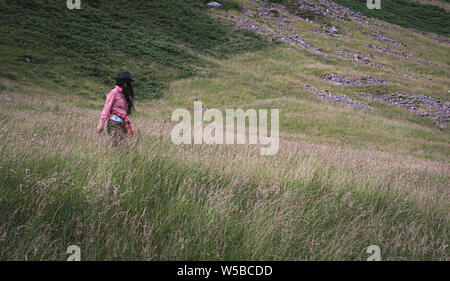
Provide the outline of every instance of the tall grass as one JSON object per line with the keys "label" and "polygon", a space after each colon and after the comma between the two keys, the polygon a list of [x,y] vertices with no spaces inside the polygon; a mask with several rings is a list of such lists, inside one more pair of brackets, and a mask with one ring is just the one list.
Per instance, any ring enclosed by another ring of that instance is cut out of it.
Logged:
{"label": "tall grass", "polygon": [[380,246],[385,260],[444,260],[448,258],[448,165],[434,161],[399,158],[372,152],[340,151],[330,147],[283,142],[281,152],[275,157],[261,158],[254,146],[174,146],[168,138],[171,124],[144,117],[133,118],[137,134],[127,147],[120,149],[110,148],[108,138],[99,139],[93,132],[91,120],[97,117],[98,111],[79,108],[54,99],[43,102],[40,96],[3,93],[1,109],[0,192],[0,260],[64,260],[67,246],[74,244],[81,248],[83,260],[354,260],[365,260],[365,248],[373,244]]}
{"label": "tall grass", "polygon": [[[406,45],[402,50],[414,56],[440,62],[436,65],[379,54],[364,46],[375,43],[367,36],[354,32],[358,26],[349,21],[333,22],[348,38],[339,42],[308,31],[324,24],[296,19],[289,27],[329,53],[335,49],[353,52],[366,52],[391,69],[379,70],[343,58],[317,56],[300,47],[263,48],[268,43],[251,33],[231,30],[207,15],[224,11],[206,9],[203,1],[135,1],[144,5],[130,6],[128,1],[91,1],[80,11],[68,11],[63,3],[55,1],[0,1],[4,14],[0,21],[8,28],[0,45],[3,54],[0,75],[0,260],[65,260],[67,246],[80,245],[83,260],[342,260],[366,260],[366,247],[373,244],[380,246],[384,260],[448,260],[449,214],[449,157],[448,130],[437,129],[433,123],[384,104],[370,103],[371,110],[359,110],[319,100],[297,87],[304,83],[356,98],[360,90],[381,94],[391,91],[419,92],[446,100],[448,85],[448,48],[426,35],[409,31],[391,24],[383,32]],[[214,108],[280,108],[282,142],[277,156],[260,157],[258,145],[210,146],[204,145],[176,146],[169,139],[172,124],[167,121],[174,107],[191,108],[194,97]],[[112,74],[125,67],[136,74],[139,90],[152,97],[170,83],[170,87],[160,99],[143,101],[136,104],[138,110],[131,120],[137,136],[123,149],[111,149],[108,138],[99,139],[94,132],[103,102],[98,101],[108,90]],[[321,74],[337,72],[354,77],[365,74],[386,79],[390,84],[381,86],[347,87],[332,85],[317,79]],[[234,1],[221,1],[228,8],[239,10]],[[23,56],[32,56],[38,64],[24,63]],[[421,81],[421,75],[432,76],[432,81]],[[132,40],[122,40],[123,33],[132,36]],[[179,79],[195,74],[203,78]],[[404,72],[413,75],[415,79],[405,79]],[[124,14],[118,7],[129,7]]]}

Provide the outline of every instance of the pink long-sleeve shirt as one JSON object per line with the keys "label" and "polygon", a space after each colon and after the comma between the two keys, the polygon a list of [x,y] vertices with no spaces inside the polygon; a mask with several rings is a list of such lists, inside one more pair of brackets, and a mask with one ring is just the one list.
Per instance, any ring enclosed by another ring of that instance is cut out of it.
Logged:
{"label": "pink long-sleeve shirt", "polygon": [[103,127],[105,122],[110,119],[111,115],[112,117],[112,112],[116,112],[120,114],[127,115],[128,105],[124,95],[122,93],[122,88],[116,85],[117,86],[106,95],[106,101],[100,117],[100,127]]}

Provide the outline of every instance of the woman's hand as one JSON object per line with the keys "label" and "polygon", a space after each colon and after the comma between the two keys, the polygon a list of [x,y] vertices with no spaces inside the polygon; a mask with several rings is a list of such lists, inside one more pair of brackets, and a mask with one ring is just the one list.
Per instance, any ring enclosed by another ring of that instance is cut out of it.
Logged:
{"label": "woman's hand", "polygon": [[103,128],[99,126],[96,128],[96,132],[99,133],[103,130]]}

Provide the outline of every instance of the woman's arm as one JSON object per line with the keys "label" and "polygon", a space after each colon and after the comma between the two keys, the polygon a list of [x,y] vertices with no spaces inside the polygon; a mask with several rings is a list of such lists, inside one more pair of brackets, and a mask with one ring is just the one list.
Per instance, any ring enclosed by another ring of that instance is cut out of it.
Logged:
{"label": "woman's arm", "polygon": [[96,130],[98,134],[101,130],[103,130],[104,124],[108,118],[110,114],[110,110],[114,101],[116,95],[112,92],[107,95],[107,96],[105,104],[103,109],[101,115],[97,129]]}

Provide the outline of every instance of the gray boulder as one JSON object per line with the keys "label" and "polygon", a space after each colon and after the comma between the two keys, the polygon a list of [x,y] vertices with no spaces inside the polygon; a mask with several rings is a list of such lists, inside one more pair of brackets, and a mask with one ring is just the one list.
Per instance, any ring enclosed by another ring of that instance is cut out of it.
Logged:
{"label": "gray boulder", "polygon": [[217,2],[213,1],[212,2],[208,2],[207,5],[209,8],[218,8],[222,6],[223,5]]}
{"label": "gray boulder", "polygon": [[338,28],[334,27],[336,26],[331,26],[331,28],[329,30],[330,33],[338,33],[339,32]]}

